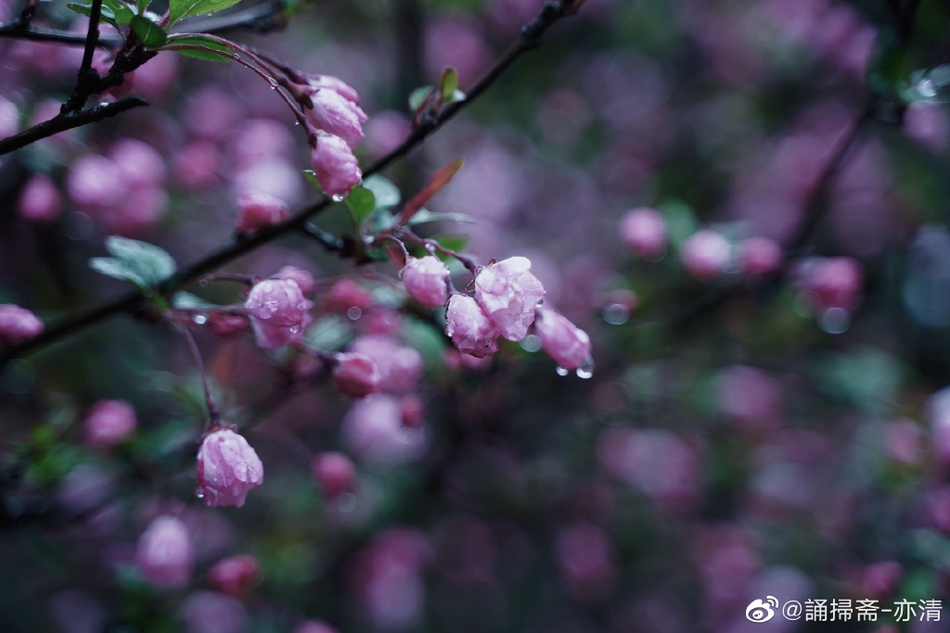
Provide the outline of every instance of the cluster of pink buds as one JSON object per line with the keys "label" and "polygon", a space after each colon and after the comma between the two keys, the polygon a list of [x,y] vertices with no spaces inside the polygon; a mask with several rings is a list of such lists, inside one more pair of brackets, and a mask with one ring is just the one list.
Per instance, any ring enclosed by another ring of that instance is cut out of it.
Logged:
{"label": "cluster of pink buds", "polygon": [[541,282],[530,272],[531,263],[526,257],[514,257],[479,268],[474,281],[475,297],[456,293],[449,299],[446,314],[446,333],[460,352],[478,358],[484,358],[497,352],[499,336],[514,341],[522,341],[527,335],[532,324],[545,350],[564,370],[591,366],[589,337],[563,316],[552,310],[539,308],[545,292]]}
{"label": "cluster of pink buds", "polygon": [[360,182],[362,174],[353,151],[364,136],[362,125],[368,117],[360,107],[359,97],[355,90],[336,77],[319,75],[307,80],[306,85],[295,85],[298,98],[302,102],[307,119],[316,129],[316,134],[311,140],[313,169],[325,193],[335,198],[345,196],[351,188]]}

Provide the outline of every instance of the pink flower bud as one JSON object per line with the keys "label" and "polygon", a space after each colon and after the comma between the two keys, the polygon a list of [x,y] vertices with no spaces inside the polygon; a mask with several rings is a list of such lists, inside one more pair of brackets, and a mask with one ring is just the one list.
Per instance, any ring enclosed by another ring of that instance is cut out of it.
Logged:
{"label": "pink flower bud", "polygon": [[63,205],[63,197],[51,179],[41,174],[35,174],[26,184],[20,193],[17,206],[19,217],[25,221],[39,223],[48,223],[54,221],[61,212]]}
{"label": "pink flower bud", "polygon": [[417,394],[409,394],[404,396],[400,399],[401,419],[404,426],[410,428],[422,428],[424,421],[424,405],[422,400]]}
{"label": "pink flower bud", "polygon": [[267,194],[253,191],[249,191],[242,194],[238,200],[239,216],[235,224],[236,229],[243,233],[253,233],[263,228],[277,224],[290,217],[288,206],[283,200]]}
{"label": "pink flower bud", "polygon": [[334,283],[326,297],[325,301],[328,307],[332,309],[336,309],[342,312],[347,312],[353,308],[363,311],[373,305],[373,300],[371,294],[361,286],[351,279],[345,278]]}
{"label": "pink flower bud", "polygon": [[745,274],[754,277],[766,276],[776,271],[782,263],[782,251],[778,243],[771,239],[758,236],[753,236],[742,241],[739,246],[742,269]]}
{"label": "pink flower bud", "polygon": [[351,149],[341,137],[318,132],[316,145],[312,150],[312,162],[315,173],[320,182],[325,194],[335,198],[345,196],[356,185],[361,181],[362,175],[358,162]]}
{"label": "pink flower bud", "polygon": [[213,333],[222,338],[234,338],[243,334],[246,330],[248,325],[248,320],[246,316],[230,314],[219,312],[210,312],[208,316],[208,321]]}
{"label": "pink flower bud", "polygon": [[326,452],[317,456],[313,461],[312,468],[314,476],[324,494],[330,498],[335,498],[342,494],[353,490],[356,479],[356,471],[352,461],[345,454],[338,452]]}
{"label": "pink flower bud", "polygon": [[410,296],[422,305],[428,307],[438,307],[443,306],[448,298],[448,284],[449,270],[444,263],[434,256],[429,255],[420,259],[410,257],[401,274],[406,288]]}
{"label": "pink flower bud", "polygon": [[455,294],[449,299],[446,315],[446,322],[445,333],[451,338],[454,345],[460,352],[479,358],[484,358],[498,352],[497,339],[499,334],[491,320],[479,303],[469,296]]}
{"label": "pink flower bud", "polygon": [[302,342],[307,326],[313,321],[308,311],[315,305],[305,298],[296,282],[292,280],[272,279],[260,282],[251,289],[244,307],[250,317],[258,345],[265,349],[274,349],[288,344]]}
{"label": "pink flower bud", "polygon": [[728,241],[720,234],[711,230],[700,230],[685,241],[682,247],[681,260],[686,271],[695,278],[701,281],[710,281],[722,273],[731,260],[731,247]]}
{"label": "pink flower bud", "polygon": [[160,187],[164,185],[166,176],[166,166],[165,161],[161,154],[149,144],[133,139],[126,138],[118,141],[110,148],[109,157],[115,165],[118,172],[115,176],[124,180],[132,187]]}
{"label": "pink flower bud", "polygon": [[85,441],[88,445],[105,447],[114,446],[123,442],[129,438],[136,429],[137,423],[135,411],[129,403],[119,400],[104,400],[97,403],[90,411],[84,422],[84,433]]}
{"label": "pink flower bud", "polygon": [[73,161],[66,179],[66,189],[69,199],[78,206],[88,209],[102,209],[118,204],[128,193],[128,184],[123,181],[117,181],[115,177],[117,167],[113,161],[97,154],[86,154]]}
{"label": "pink flower bud", "polygon": [[361,398],[371,394],[379,392],[382,381],[380,373],[376,363],[366,355],[359,353],[344,353],[336,355],[337,362],[333,370],[333,378],[334,386],[341,394],[355,398]]}
{"label": "pink flower bud", "polygon": [[294,633],[336,633],[338,631],[324,622],[315,620],[309,620],[302,623],[296,628],[294,629]]}
{"label": "pink flower bud", "polygon": [[625,214],[621,220],[619,226],[621,237],[628,248],[634,255],[650,260],[655,260],[662,256],[666,249],[668,240],[666,223],[662,215],[654,209],[646,208],[637,208]]}
{"label": "pink flower bud", "polygon": [[385,394],[380,394],[372,397],[356,401],[344,417],[341,427],[341,433],[350,452],[361,459],[378,464],[391,464],[408,462],[419,458],[425,453],[428,443],[427,433],[422,429],[407,428],[403,425],[400,406],[397,397]]}
{"label": "pink flower bud", "polygon": [[329,75],[318,75],[308,78],[308,86],[311,91],[315,92],[319,90],[331,90],[337,92],[339,95],[357,105],[360,105],[360,99],[356,90],[335,76]]}
{"label": "pink flower bud", "polygon": [[33,312],[12,304],[2,304],[0,308],[0,343],[7,345],[18,345],[26,342],[38,335],[43,329],[43,323]]}
{"label": "pink flower bud", "polygon": [[254,556],[245,554],[231,556],[221,560],[212,567],[208,573],[209,582],[212,587],[221,592],[239,598],[247,595],[260,580],[260,565]]}
{"label": "pink flower bud", "polygon": [[813,257],[802,264],[800,274],[802,287],[806,294],[807,301],[817,310],[823,312],[832,308],[839,308],[850,312],[858,307],[863,281],[863,268],[859,261],[849,257],[837,257],[829,258]]}
{"label": "pink flower bud", "polygon": [[322,88],[317,90],[311,94],[312,108],[306,109],[305,113],[315,127],[337,137],[342,138],[350,150],[354,149],[364,136],[362,129],[362,123],[367,120],[367,116],[357,104],[345,97],[335,90]]}
{"label": "pink flower bud", "polygon": [[198,483],[196,494],[210,506],[231,506],[242,507],[249,492],[261,485],[263,478],[263,465],[256,453],[243,436],[228,429],[219,429],[206,435],[199,450],[197,460],[197,475]]}
{"label": "pink flower bud", "polygon": [[380,377],[380,391],[396,395],[401,395],[414,391],[417,387],[424,370],[424,365],[421,355],[413,348],[400,345],[391,338],[383,335],[366,335],[358,338],[350,345],[349,351],[364,355],[372,360],[378,368]]}
{"label": "pink flower bud", "polygon": [[194,561],[194,553],[188,532],[183,522],[176,517],[169,515],[162,515],[154,519],[138,541],[135,558],[139,570],[151,583],[158,586],[179,587],[188,585]]}
{"label": "pink flower bud", "polygon": [[475,277],[476,297],[500,335],[512,341],[521,341],[527,334],[528,328],[535,320],[535,310],[545,294],[542,284],[530,271],[531,261],[524,257],[512,257],[482,268]]}
{"label": "pink flower bud", "polygon": [[315,289],[316,285],[312,275],[307,271],[297,267],[288,265],[280,269],[277,273],[272,276],[273,279],[291,280],[297,283],[302,293],[307,294],[311,292]]}
{"label": "pink flower bud", "polygon": [[541,308],[537,308],[537,317],[534,323],[535,330],[542,343],[542,349],[561,367],[565,369],[575,369],[591,365],[591,343],[588,334],[575,326],[572,322],[562,315],[552,310]]}

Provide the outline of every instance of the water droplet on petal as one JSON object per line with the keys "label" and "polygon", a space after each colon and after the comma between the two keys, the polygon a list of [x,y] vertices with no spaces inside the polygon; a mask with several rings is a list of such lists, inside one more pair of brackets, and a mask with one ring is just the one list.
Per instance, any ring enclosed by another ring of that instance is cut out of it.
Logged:
{"label": "water droplet on petal", "polygon": [[203,499],[205,495],[203,491],[199,489],[198,488],[195,492],[195,494],[196,498],[201,499]]}
{"label": "water droplet on petal", "polygon": [[300,332],[302,328],[298,325],[294,325],[289,328],[289,330],[292,334],[296,334]]}
{"label": "water droplet on petal", "polygon": [[207,323],[207,317],[203,314],[196,314],[192,317],[192,321],[197,325],[201,326]]}
{"label": "water droplet on petal", "polygon": [[563,367],[558,366],[556,369],[556,372],[558,375],[563,377],[568,375],[569,374],[569,370]]}

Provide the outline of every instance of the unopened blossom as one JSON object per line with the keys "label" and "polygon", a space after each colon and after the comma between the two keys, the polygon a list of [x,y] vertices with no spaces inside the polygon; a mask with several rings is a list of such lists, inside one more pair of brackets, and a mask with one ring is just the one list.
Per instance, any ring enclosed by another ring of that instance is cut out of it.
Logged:
{"label": "unopened blossom", "polygon": [[353,341],[347,351],[364,355],[373,361],[378,369],[380,377],[379,390],[385,393],[400,395],[410,393],[416,389],[424,371],[423,359],[416,349],[402,345],[389,336],[381,335],[364,335]]}
{"label": "unopened blossom", "polygon": [[419,259],[410,257],[401,274],[407,291],[411,297],[425,307],[438,307],[443,306],[448,298],[448,284],[449,270],[445,264],[436,257],[431,255]]}
{"label": "unopened blossom", "polygon": [[136,429],[137,423],[135,410],[129,403],[121,400],[104,400],[97,403],[90,411],[83,424],[84,439],[88,445],[105,447],[117,445],[128,439]]}
{"label": "unopened blossom", "polygon": [[307,86],[311,92],[315,92],[319,90],[331,90],[337,92],[339,95],[357,105],[360,105],[360,99],[356,90],[337,77],[330,75],[317,75],[308,77]]}
{"label": "unopened blossom", "polygon": [[35,174],[26,183],[20,193],[17,203],[18,216],[25,221],[37,223],[50,223],[58,217],[63,207],[63,197],[54,183],[50,178],[42,174]]}
{"label": "unopened blossom", "polygon": [[355,398],[361,398],[380,391],[382,379],[378,366],[372,359],[364,354],[351,352],[338,354],[335,359],[336,363],[333,369],[333,382],[335,387],[341,394]]}
{"label": "unopened blossom", "polygon": [[263,478],[263,465],[256,453],[244,437],[229,429],[219,429],[206,435],[198,452],[197,465],[197,476],[198,482],[196,493],[208,506],[231,506],[242,507],[249,492],[261,485]]}
{"label": "unopened blossom", "polygon": [[805,263],[803,268],[805,289],[809,300],[815,308],[822,311],[837,307],[852,312],[858,305],[864,281],[863,267],[858,260],[848,257],[833,257],[831,258],[813,258]]}
{"label": "unopened blossom", "polygon": [[184,523],[173,515],[162,515],[154,519],[138,541],[135,558],[138,568],[148,581],[157,586],[180,587],[188,584],[194,563],[194,554],[188,531]]}
{"label": "unopened blossom", "polygon": [[275,279],[291,280],[297,283],[303,294],[308,294],[314,290],[316,286],[316,282],[310,272],[295,266],[289,265],[283,267],[271,277]]}
{"label": "unopened blossom", "polygon": [[591,344],[590,339],[586,332],[578,328],[568,319],[556,311],[542,308],[538,308],[537,317],[534,323],[535,330],[542,343],[542,349],[561,367],[568,369],[575,369],[591,364]]}
{"label": "unopened blossom", "polygon": [[19,345],[37,336],[43,329],[43,322],[31,311],[13,304],[2,304],[0,308],[0,343],[7,345]]}
{"label": "unopened blossom", "polygon": [[208,573],[208,579],[211,586],[223,593],[240,598],[248,593],[260,580],[260,565],[255,556],[247,554],[239,554],[222,559],[211,568]]}
{"label": "unopened blossom", "polygon": [[428,445],[428,436],[424,429],[415,429],[404,426],[399,399],[394,396],[386,394],[381,394],[356,401],[345,416],[341,425],[341,434],[349,451],[360,459],[374,464],[392,464],[409,462],[419,458],[425,453]]}
{"label": "unopened blossom", "polygon": [[362,129],[362,123],[367,120],[367,116],[359,106],[335,90],[325,88],[321,88],[311,94],[312,107],[305,109],[305,113],[316,128],[342,139],[352,151],[364,136]]}
{"label": "unopened blossom", "polygon": [[774,240],[760,236],[754,236],[741,241],[738,247],[742,269],[745,274],[754,277],[758,277],[768,275],[776,271],[782,263],[782,253],[781,246]]}
{"label": "unopened blossom", "polygon": [[241,195],[238,201],[239,216],[235,224],[236,229],[243,233],[252,233],[264,228],[281,222],[289,218],[289,209],[285,201],[265,193],[249,191]]}
{"label": "unopened blossom", "polygon": [[521,341],[527,334],[528,328],[535,320],[535,309],[546,294],[541,283],[530,271],[531,261],[524,257],[512,257],[484,267],[475,276],[476,298],[500,335],[512,341]]}
{"label": "unopened blossom", "polygon": [[719,233],[711,230],[701,230],[694,234],[684,242],[680,256],[684,268],[691,276],[701,281],[709,281],[721,274],[728,265],[731,258],[731,247],[727,239]]}
{"label": "unopened blossom", "polygon": [[351,149],[343,139],[334,135],[318,132],[315,144],[311,153],[313,168],[325,194],[332,197],[344,196],[349,193],[350,189],[361,181],[362,175],[358,162]]}
{"label": "unopened blossom", "polygon": [[298,284],[294,280],[270,279],[256,284],[251,290],[245,303],[244,307],[251,320],[258,346],[267,349],[273,349],[289,344],[302,342],[307,327],[313,321],[308,311],[315,305],[305,298]]}
{"label": "unopened blossom", "polygon": [[351,459],[345,454],[333,451],[329,451],[320,454],[315,457],[312,464],[313,475],[325,495],[330,498],[335,498],[354,489],[356,480],[356,469]]}
{"label": "unopened blossom", "polygon": [[499,333],[491,319],[479,303],[469,296],[456,294],[449,299],[446,315],[446,324],[445,331],[460,352],[479,358],[484,358],[493,354],[498,351],[497,340]]}
{"label": "unopened blossom", "polygon": [[628,212],[621,218],[619,226],[621,238],[627,247],[634,255],[650,260],[655,260],[662,256],[666,249],[668,240],[667,227],[663,216],[656,210],[649,208],[638,208]]}

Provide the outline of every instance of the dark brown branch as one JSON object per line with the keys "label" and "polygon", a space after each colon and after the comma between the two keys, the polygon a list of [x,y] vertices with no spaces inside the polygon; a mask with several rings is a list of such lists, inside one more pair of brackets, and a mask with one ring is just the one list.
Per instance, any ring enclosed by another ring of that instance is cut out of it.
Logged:
{"label": "dark brown branch", "polygon": [[36,125],[10,137],[0,140],[0,156],[27,146],[35,142],[62,132],[118,115],[123,112],[142,106],[148,105],[148,101],[142,97],[132,96],[113,103],[100,105],[73,113],[60,114],[52,119]]}
{"label": "dark brown branch", "polygon": [[[551,0],[546,3],[536,18],[524,27],[517,43],[472,87],[464,100],[450,104],[431,117],[410,135],[402,145],[369,166],[362,174],[368,176],[377,173],[421,144],[427,137],[484,93],[513,62],[524,53],[540,45],[542,37],[553,24],[574,14],[577,4],[575,0]],[[308,220],[330,206],[332,201],[325,199],[313,203],[302,209],[285,222],[263,229],[251,236],[238,239],[177,273],[159,286],[158,290],[165,295],[233,260],[281,236],[302,230]],[[23,344],[5,349],[0,356],[0,368],[12,359],[50,344],[85,327],[118,313],[134,311],[144,298],[137,292],[131,292],[118,300],[66,318],[53,324],[38,336]]]}
{"label": "dark brown branch", "polygon": [[92,0],[90,11],[90,19],[84,47],[84,52],[80,67],[77,74],[77,82],[73,91],[64,103],[61,110],[61,114],[67,114],[78,111],[83,107],[89,96],[95,92],[100,80],[98,72],[92,68],[93,55],[98,44],[100,36],[99,25],[101,16],[102,0]]}

